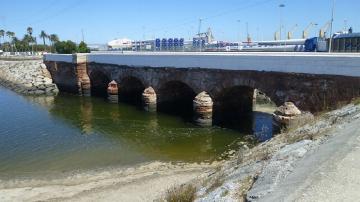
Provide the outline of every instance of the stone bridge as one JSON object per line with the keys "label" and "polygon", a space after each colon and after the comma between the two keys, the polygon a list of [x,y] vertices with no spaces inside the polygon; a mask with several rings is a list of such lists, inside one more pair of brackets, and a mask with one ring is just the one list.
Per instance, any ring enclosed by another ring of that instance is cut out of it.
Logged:
{"label": "stone bridge", "polygon": [[[336,108],[340,105],[350,102],[353,98],[360,97],[360,55],[351,54],[283,53],[128,53],[92,53],[88,54],[61,55],[51,54],[44,56],[44,61],[60,91],[86,95],[115,97],[127,102],[143,104],[145,109],[181,113],[195,116],[195,120],[200,124],[211,124],[211,120],[220,123],[239,118],[252,111],[255,89],[267,95],[277,106],[289,101],[295,103],[301,110],[315,112]],[[112,90],[108,89],[109,83],[114,80]]]}

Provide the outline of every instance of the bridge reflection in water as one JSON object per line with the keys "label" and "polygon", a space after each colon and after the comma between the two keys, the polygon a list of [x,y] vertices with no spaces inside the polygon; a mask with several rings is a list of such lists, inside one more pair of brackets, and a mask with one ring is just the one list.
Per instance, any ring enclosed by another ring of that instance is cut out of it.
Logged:
{"label": "bridge reflection in water", "polygon": [[94,97],[81,97],[73,95],[63,94],[56,97],[23,97],[4,89],[0,88],[0,103],[12,103],[12,107],[1,107],[0,112],[6,119],[1,119],[0,124],[4,127],[0,129],[0,170],[1,176],[25,176],[37,174],[41,176],[69,171],[117,166],[126,166],[153,161],[188,162],[208,162],[222,158],[227,151],[238,148],[238,144],[245,141],[249,144],[253,143],[243,137],[252,133],[216,127],[203,128],[176,116],[159,113],[148,113],[137,107],[126,104],[110,104],[102,98]]}
{"label": "bridge reflection in water", "polygon": [[[139,106],[135,106],[122,103],[118,104],[110,104],[104,99],[96,97],[81,97],[65,94],[55,98],[53,107],[50,110],[51,114],[72,125],[80,129],[83,135],[98,135],[100,134],[116,143],[124,144],[152,159],[161,158],[167,160],[192,161],[213,160],[225,151],[233,148],[229,145],[239,141],[243,141],[244,136],[252,134],[252,129],[258,130],[254,133],[268,137],[272,135],[271,124],[271,117],[269,114],[255,113],[251,116],[253,120],[244,121],[244,126],[250,123],[250,127],[246,127],[242,130],[234,130],[217,127],[205,128],[195,126],[190,119],[175,115],[174,116],[163,113],[145,113]],[[268,130],[264,130],[265,126]]]}

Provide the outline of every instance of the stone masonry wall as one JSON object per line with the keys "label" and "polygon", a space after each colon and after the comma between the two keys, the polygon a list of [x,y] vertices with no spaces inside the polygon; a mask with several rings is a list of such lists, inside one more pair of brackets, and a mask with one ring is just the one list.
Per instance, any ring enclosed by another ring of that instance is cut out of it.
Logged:
{"label": "stone masonry wall", "polygon": [[17,92],[21,94],[30,95],[56,95],[59,91],[55,83],[54,84],[50,74],[46,67],[41,60],[12,61],[8,61],[0,60],[0,84]]}
{"label": "stone masonry wall", "polygon": [[236,86],[244,86],[259,90],[272,100],[275,104],[279,106],[286,102],[292,102],[302,110],[306,111],[317,112],[325,110],[334,109],[344,104],[348,103],[354,98],[360,97],[360,77],[328,75],[289,73],[258,71],[232,70],[220,70],[197,68],[168,68],[134,67],[92,63],[88,63],[88,75],[95,71],[102,71],[104,75],[111,75],[109,80],[114,80],[119,83],[124,79],[128,77],[134,77],[140,80],[146,88],[150,86],[158,93],[160,88],[170,81],[180,81],[191,87],[196,94],[205,91],[216,101],[217,97],[226,89]]}
{"label": "stone masonry wall", "polygon": [[[325,110],[333,109],[350,102],[354,98],[360,97],[360,78],[356,77],[332,75],[308,74],[261,71],[233,70],[222,70],[199,68],[162,68],[122,66],[118,65],[94,63],[87,63],[86,67],[87,73],[90,77],[91,83],[93,78],[107,76],[105,80],[110,81],[114,80],[120,85],[118,89],[126,88],[126,86],[120,86],[122,82],[130,77],[135,78],[141,82],[145,88],[152,87],[160,100],[163,95],[158,94],[161,88],[172,81],[179,81],[190,87],[196,95],[203,91],[207,92],[215,103],[224,90],[237,86],[243,86],[259,90],[272,100],[275,104],[279,106],[286,102],[292,102],[303,111],[319,112]],[[76,64],[63,62],[52,62],[48,61],[46,63],[56,83],[60,89],[68,92],[75,92],[78,87],[77,81],[79,76],[76,72]],[[108,82],[103,85],[107,86]]]}

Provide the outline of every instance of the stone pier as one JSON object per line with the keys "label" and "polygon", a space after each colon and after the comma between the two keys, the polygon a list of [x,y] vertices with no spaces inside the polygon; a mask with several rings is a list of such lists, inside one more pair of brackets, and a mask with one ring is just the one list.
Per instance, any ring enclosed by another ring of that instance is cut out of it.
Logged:
{"label": "stone pier", "polygon": [[157,99],[155,91],[152,87],[147,87],[142,94],[142,96],[144,107],[145,110],[151,112],[155,112],[157,109]]}
{"label": "stone pier", "polygon": [[79,91],[79,95],[87,96],[91,96],[91,84],[90,79],[87,73],[87,62],[86,55],[78,54],[74,58],[74,62],[76,70],[77,82],[78,87]]}
{"label": "stone pier", "polygon": [[108,95],[108,100],[112,103],[118,103],[119,100],[118,95],[118,86],[116,82],[116,81],[112,80],[114,81],[111,81],[108,85],[107,91]]}
{"label": "stone pier", "polygon": [[211,98],[208,93],[204,92],[200,92],[195,98],[193,102],[194,116],[194,120],[197,125],[202,126],[212,126],[213,103],[213,102]]}

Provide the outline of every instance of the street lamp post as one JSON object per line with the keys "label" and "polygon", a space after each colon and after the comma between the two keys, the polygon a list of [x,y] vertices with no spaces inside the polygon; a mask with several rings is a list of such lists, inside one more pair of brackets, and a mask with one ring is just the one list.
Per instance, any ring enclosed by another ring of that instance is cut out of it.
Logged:
{"label": "street lamp post", "polygon": [[202,52],[202,44],[201,31],[201,27],[203,19],[201,17],[199,20],[198,32],[198,36],[199,38],[198,39],[200,43],[199,46],[200,46],[199,51]]}
{"label": "street lamp post", "polygon": [[[282,11],[285,6],[284,4],[280,4],[279,6],[280,10],[280,43],[281,45],[282,35],[283,22]],[[286,42],[285,40],[284,53],[286,50]]]}
{"label": "street lamp post", "polygon": [[246,27],[247,37],[247,42],[249,46],[251,39],[250,38],[249,29],[249,25],[247,21],[246,23]]}
{"label": "street lamp post", "polygon": [[334,19],[335,5],[335,0],[333,0],[332,5],[332,12],[331,17],[330,32],[329,47],[329,53],[331,53],[332,45],[332,41],[333,35],[332,37],[333,33],[332,34],[333,30],[333,23]]}
{"label": "street lamp post", "polygon": [[280,42],[282,39],[282,26],[283,22],[282,15],[282,8],[286,7],[285,6],[284,4],[280,4],[279,6],[280,10]]}
{"label": "street lamp post", "polygon": [[239,28],[238,39],[239,44],[241,41],[241,23],[240,25],[241,21],[242,20],[237,20],[237,21],[239,25]]}

